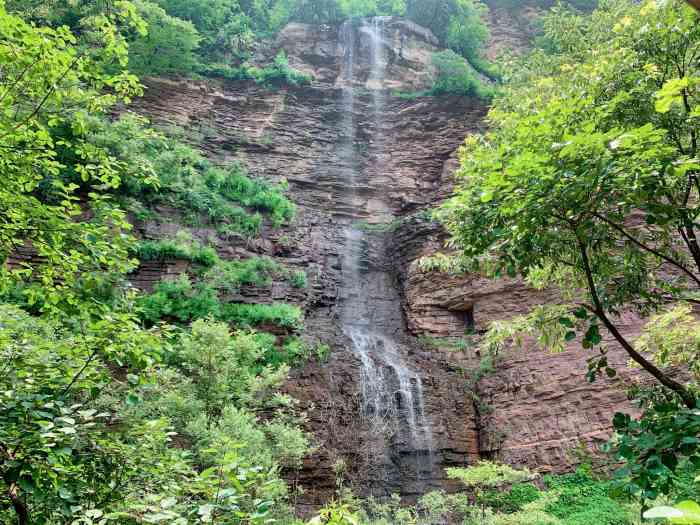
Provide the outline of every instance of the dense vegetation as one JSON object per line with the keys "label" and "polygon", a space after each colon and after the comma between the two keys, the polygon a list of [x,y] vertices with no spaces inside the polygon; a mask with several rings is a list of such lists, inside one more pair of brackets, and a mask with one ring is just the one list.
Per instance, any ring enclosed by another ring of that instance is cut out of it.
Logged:
{"label": "dense vegetation", "polygon": [[[499,351],[528,334],[550,349],[561,350],[570,341],[579,340],[590,351],[588,380],[617,374],[606,355],[613,343],[626,352],[632,362],[646,372],[655,382],[634,387],[630,393],[644,411],[640,419],[617,413],[613,422],[617,434],[609,448],[622,465],[616,475],[616,490],[649,504],[659,498],[678,496],[683,473],[700,470],[700,435],[697,320],[690,312],[697,301],[700,278],[700,251],[696,239],[700,192],[698,148],[700,24],[697,13],[683,2],[608,0],[589,16],[557,8],[544,18],[541,48],[510,66],[507,88],[488,114],[492,130],[484,136],[471,136],[462,150],[461,183],[454,197],[441,208],[440,216],[451,233],[458,257],[427,262],[454,269],[481,271],[493,276],[522,276],[534,286],[560,288],[563,303],[539,307],[528,316],[494,326],[484,340],[488,350]],[[622,315],[632,312],[648,320],[643,333],[635,342],[624,333]]]}
{"label": "dense vegetation", "polygon": [[[288,224],[296,213],[284,187],[249,178],[243,166],[216,167],[190,146],[153,130],[146,121],[128,113],[113,121],[107,115],[114,105],[140,93],[139,80],[126,69],[130,56],[126,34],[143,32],[143,9],[162,16],[153,6],[117,2],[104,12],[89,4],[59,3],[48,11],[43,3],[15,2],[10,5],[53,27],[31,25],[0,7],[0,50],[2,107],[0,165],[7,181],[2,190],[0,334],[0,523],[182,523],[215,521],[221,518],[254,524],[289,517],[287,484],[280,479],[281,468],[294,468],[310,448],[291,399],[278,393],[290,367],[311,358],[324,359],[328,348],[310,346],[291,333],[284,337],[250,330],[263,323],[283,325],[287,331],[301,328],[302,311],[291,305],[237,305],[220,300],[218,292],[233,292],[246,285],[268,286],[272,278],[286,279],[303,289],[307,276],[263,258],[223,261],[213,247],[187,233],[186,224],[207,225],[214,220],[223,235],[256,236],[265,220],[273,228]],[[188,276],[158,284],[153,294],[138,296],[126,281],[138,261],[185,260],[203,276],[201,295],[188,293]],[[182,232],[172,238],[136,241],[125,208],[137,221],[159,221],[163,205],[175,210],[182,218]],[[213,308],[219,308],[226,325],[212,320]],[[13,258],[19,249],[31,255],[23,262]]]}
{"label": "dense vegetation", "polygon": [[139,0],[116,3],[116,14],[110,3],[93,0],[78,3],[62,0],[49,4],[40,0],[11,0],[7,2],[8,12],[15,12],[36,23],[53,27],[67,26],[74,34],[80,35],[81,44],[90,45],[95,34],[83,32],[84,27],[104,18],[112,18],[113,38],[127,45],[130,71],[140,75],[213,75],[236,79],[250,79],[264,84],[277,82],[299,84],[311,80],[289,68],[283,53],[265,67],[256,67],[249,62],[258,44],[276,33],[286,24],[293,21],[320,24],[338,24],[349,18],[383,15],[404,16],[430,28],[443,44],[469,60],[476,69],[489,73],[490,69],[483,58],[481,48],[489,33],[482,18],[486,6],[475,0],[391,0],[264,0],[255,2],[218,0]]}

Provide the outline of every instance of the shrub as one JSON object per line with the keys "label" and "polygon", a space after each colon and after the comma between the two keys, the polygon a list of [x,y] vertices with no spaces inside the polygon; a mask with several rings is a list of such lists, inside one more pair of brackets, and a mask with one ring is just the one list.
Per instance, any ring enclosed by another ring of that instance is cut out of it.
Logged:
{"label": "shrub", "polygon": [[467,61],[452,50],[445,50],[433,54],[432,59],[437,70],[437,74],[435,82],[431,90],[431,94],[438,95],[477,96],[485,98],[490,98],[493,94],[492,89],[485,87],[474,69]]}
{"label": "shrub", "polygon": [[323,343],[319,343],[316,347],[314,351],[316,357],[318,361],[322,363],[327,361],[331,353],[331,349],[329,345]]}
{"label": "shrub", "polygon": [[271,324],[290,329],[300,329],[302,325],[302,312],[299,307],[283,303],[275,303],[271,305],[257,304],[246,304],[230,303],[222,306],[221,313],[221,319],[240,327],[253,327],[265,324]]}
{"label": "shrub", "polygon": [[284,51],[280,51],[277,55],[272,63],[261,68],[257,66],[244,62],[241,66],[233,67],[227,64],[220,64],[206,65],[200,69],[200,73],[207,76],[216,77],[221,77],[230,80],[238,81],[245,80],[250,80],[256,83],[267,87],[283,85],[300,86],[308,84],[312,81],[312,77],[297,70],[289,66],[287,57]]}
{"label": "shrub", "polygon": [[283,195],[288,189],[286,181],[274,186],[260,179],[252,179],[246,176],[240,165],[235,165],[224,172],[217,170],[210,170],[206,175],[207,186],[216,191],[225,197],[246,207],[269,213],[272,217],[274,226],[279,226],[293,219],[296,211],[296,206]]}
{"label": "shrub", "polygon": [[221,305],[214,289],[204,283],[192,284],[187,276],[183,274],[175,281],[166,280],[155,285],[153,293],[142,297],[138,301],[141,317],[149,323],[155,323],[165,319],[187,323],[193,320],[209,317],[218,317],[221,310]]}
{"label": "shrub", "polygon": [[281,266],[273,260],[268,257],[252,257],[247,259],[241,260],[222,261],[211,269],[204,275],[204,279],[213,287],[219,290],[230,292],[234,292],[244,285],[268,286],[271,282],[271,277],[275,274],[280,272]]}
{"label": "shrub", "polygon": [[193,239],[190,233],[186,231],[180,231],[174,239],[166,239],[146,241],[141,241],[136,248],[136,256],[142,261],[160,261],[168,259],[178,259],[187,260],[210,268],[219,262],[219,258],[215,249],[211,247],[204,247],[197,240]]}
{"label": "shrub", "polygon": [[123,201],[129,198],[140,200],[146,206],[167,204],[185,212],[192,223],[197,223],[203,219],[217,225],[217,231],[227,235],[238,234],[251,238],[259,233],[262,222],[261,213],[269,214],[275,228],[292,220],[295,214],[295,205],[284,195],[288,188],[286,183],[272,184],[266,181],[249,177],[242,163],[234,163],[225,167],[217,167],[193,148],[172,137],[167,137],[148,128],[146,119],[127,113],[112,123],[97,119],[87,119],[87,141],[104,148],[117,159],[132,167],[124,174],[120,197]]}
{"label": "shrub", "polygon": [[628,525],[633,523],[633,516],[630,508],[615,501],[608,495],[610,490],[610,483],[596,480],[581,470],[575,473],[559,476],[548,476],[544,478],[548,488],[559,495],[543,509],[549,514],[561,520],[566,525],[584,525],[594,523],[601,525]]}
{"label": "shrub", "polygon": [[289,278],[291,285],[295,288],[303,289],[307,287],[308,285],[307,275],[305,271],[299,270],[291,273]]}
{"label": "shrub", "polygon": [[482,500],[486,506],[490,507],[497,511],[507,513],[513,513],[521,510],[523,506],[536,500],[540,497],[541,493],[538,488],[531,483],[525,483],[516,485],[506,491],[486,491],[482,497]]}

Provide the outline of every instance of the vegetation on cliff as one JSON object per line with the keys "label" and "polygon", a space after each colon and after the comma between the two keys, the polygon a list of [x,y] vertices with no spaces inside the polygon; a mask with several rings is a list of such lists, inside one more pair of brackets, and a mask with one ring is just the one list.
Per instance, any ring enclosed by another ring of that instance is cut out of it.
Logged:
{"label": "vegetation on cliff", "polygon": [[[284,196],[285,188],[249,178],[241,165],[218,169],[192,148],[153,130],[141,119],[127,115],[113,122],[107,118],[114,105],[140,93],[139,80],[126,69],[129,55],[127,33],[145,30],[137,5],[117,1],[104,12],[89,4],[59,3],[47,12],[44,3],[11,3],[31,12],[34,21],[57,16],[54,28],[29,24],[0,5],[0,101],[2,105],[0,162],[5,183],[1,189],[0,368],[0,523],[183,523],[216,521],[223,516],[240,523],[262,523],[288,516],[286,485],[279,470],[296,466],[310,448],[291,399],[278,392],[291,364],[327,353],[290,336],[283,339],[249,329],[264,322],[297,328],[302,312],[290,305],[233,305],[220,301],[213,285],[230,291],[246,284],[266,284],[273,272],[302,285],[302,278],[263,259],[223,262],[213,248],[187,234],[137,243],[122,205],[130,207],[136,220],[159,220],[158,207],[168,206],[198,225],[214,219],[246,236],[256,236],[263,221],[276,228],[294,218],[294,205]],[[160,322],[170,311],[181,318],[184,310],[158,296],[140,297],[126,280],[139,263],[133,254],[148,262],[158,258],[185,261],[207,272],[209,304],[219,307],[228,324],[214,322],[199,301],[181,328]]]}

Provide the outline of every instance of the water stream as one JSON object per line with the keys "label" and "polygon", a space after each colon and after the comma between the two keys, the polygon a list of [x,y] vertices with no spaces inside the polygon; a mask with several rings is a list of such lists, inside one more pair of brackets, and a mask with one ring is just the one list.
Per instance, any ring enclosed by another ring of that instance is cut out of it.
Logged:
{"label": "water stream", "polygon": [[[372,431],[374,451],[379,456],[377,478],[389,478],[400,487],[431,479],[434,461],[432,429],[425,412],[422,381],[419,373],[406,364],[406,349],[395,335],[404,331],[399,299],[388,271],[373,267],[369,260],[367,234],[350,223],[344,230],[344,249],[342,255],[342,274],[340,319],[343,332],[349,339],[351,349],[361,363],[360,391],[363,423]],[[360,98],[356,93],[356,62],[360,50],[369,50],[370,69],[365,86],[371,93],[371,112],[370,141],[374,158],[381,159],[386,142],[383,119],[386,111],[384,84],[387,65],[385,31],[385,17],[377,17],[360,22],[359,27],[347,21],[340,29],[340,41],[344,49],[344,58],[340,84],[342,91],[342,140],[340,156],[343,160],[346,186],[342,200],[355,208],[364,204],[357,190],[367,177],[381,169],[381,160],[374,163],[371,170],[361,170],[356,147],[358,119],[356,112],[361,114]]]}

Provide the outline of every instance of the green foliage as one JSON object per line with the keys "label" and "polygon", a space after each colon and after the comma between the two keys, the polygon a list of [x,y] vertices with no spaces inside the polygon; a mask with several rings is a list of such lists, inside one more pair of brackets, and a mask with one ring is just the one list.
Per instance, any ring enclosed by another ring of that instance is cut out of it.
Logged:
{"label": "green foliage", "polygon": [[672,493],[676,482],[676,473],[684,468],[690,467],[696,471],[700,469],[700,416],[696,410],[686,409],[677,399],[659,390],[644,390],[639,392],[640,401],[645,411],[637,421],[626,414],[620,413],[615,414],[613,424],[617,434],[612,444],[612,450],[618,458],[626,462],[617,474],[616,489],[623,494],[647,500],[655,500],[659,495]]}
{"label": "green foliage", "polygon": [[307,525],[358,525],[360,524],[358,515],[348,504],[332,501],[320,510],[318,515],[309,521]]}
{"label": "green foliage", "polygon": [[176,280],[167,280],[159,282],[155,285],[153,293],[141,297],[138,302],[141,317],[146,321],[152,324],[165,320],[171,322],[188,323],[194,320],[210,317],[219,318],[221,314],[222,308],[216,292],[212,287],[204,283],[193,284],[187,276],[183,274]]}
{"label": "green foliage", "polygon": [[[430,492],[422,496],[415,506],[407,506],[397,494],[378,500],[371,497],[366,500],[358,500],[346,491],[339,492],[340,502],[352,509],[359,508],[359,521],[365,525],[439,525],[445,523],[460,523],[467,525],[637,525],[638,509],[632,506],[618,503],[609,497],[610,482],[596,479],[589,474],[581,470],[573,474],[545,477],[545,486],[541,489],[526,481],[532,476],[505,466],[482,462],[466,474],[460,473],[472,487],[470,493],[457,493],[447,494],[441,491]],[[499,488],[487,489],[488,484]]]}
{"label": "green foliage", "polygon": [[406,99],[412,99],[424,96],[453,96],[476,97],[491,99],[495,92],[494,88],[484,83],[476,69],[464,58],[452,50],[449,49],[432,54],[432,62],[436,69],[436,75],[433,85],[430,90],[419,92],[397,92],[396,96]]}
{"label": "green foliage", "polygon": [[[503,8],[511,10],[520,9],[524,6],[529,6],[536,7],[543,10],[548,10],[558,3],[554,0],[489,0],[489,4],[495,8]],[[590,11],[596,8],[599,4],[598,0],[570,0],[562,3],[582,11]]]}
{"label": "green foliage", "polygon": [[251,327],[263,325],[273,325],[293,330],[298,330],[302,328],[303,316],[299,307],[283,303],[275,303],[270,305],[260,304],[246,304],[230,303],[221,306],[221,319],[241,327]]}
{"label": "green foliage", "polygon": [[[175,139],[156,133],[147,127],[145,120],[132,114],[125,114],[113,123],[95,119],[88,121],[88,139],[91,143],[104,148],[117,159],[131,167],[124,179],[122,197],[134,197],[149,206],[167,204],[186,212],[190,221],[195,223],[201,220],[216,223],[218,230],[229,235],[233,234],[251,237],[259,233],[262,222],[261,213],[269,214],[274,227],[290,222],[296,214],[295,205],[284,195],[288,188],[285,182],[273,185],[262,180],[250,178],[241,164],[233,164],[225,168],[215,166],[194,149]],[[144,173],[149,176],[142,181]]]}
{"label": "green foliage", "polygon": [[679,503],[673,507],[663,506],[656,507],[649,510],[644,513],[644,518],[651,519],[667,519],[668,523],[689,525],[700,524],[700,505],[693,501],[687,500]]}
{"label": "green foliage", "polygon": [[593,523],[599,523],[609,525],[629,525],[635,516],[630,508],[612,500],[609,495],[611,487],[609,482],[598,482],[582,471],[562,476],[548,476],[544,478],[548,489],[556,493],[557,497],[546,505],[545,511],[568,525],[582,525]]}
{"label": "green foliage", "polygon": [[522,510],[524,506],[535,501],[541,497],[541,493],[539,489],[531,483],[518,484],[507,490],[503,491],[486,491],[482,496],[482,500],[485,505],[501,512],[510,514]]}
{"label": "green foliage", "polygon": [[[627,0],[613,0],[588,16],[557,8],[543,22],[547,49],[535,51],[520,67],[514,65],[508,86],[490,113],[491,132],[482,137],[470,137],[462,152],[461,184],[454,198],[442,208],[442,217],[466,263],[459,266],[484,271],[493,276],[525,276],[535,287],[559,287],[565,304],[543,307],[510,325],[511,334],[537,333],[547,347],[559,349],[578,339],[586,349],[595,349],[589,360],[589,380],[603,374],[614,377],[603,342],[604,328],[640,367],[681,400],[676,412],[682,419],[697,406],[693,382],[675,380],[665,369],[673,363],[693,372],[695,322],[682,309],[668,312],[669,303],[695,297],[700,275],[700,252],[696,240],[698,150],[696,110],[700,97],[694,86],[698,64],[691,59],[700,49],[700,29],[695,12],[681,1],[635,3]],[[683,459],[685,444],[673,437],[675,427],[649,425],[639,437],[664,444],[664,460],[655,455],[651,464],[634,451],[645,447],[633,437],[628,444],[633,450],[618,449],[628,463],[632,493],[650,498],[670,487],[662,478]],[[636,347],[618,328],[619,313],[631,308],[641,315],[656,314]],[[507,333],[502,323],[493,329]],[[653,352],[649,359],[639,352]]]}
{"label": "green foliage", "polygon": [[[0,354],[3,365],[0,381],[0,484],[3,496],[14,492],[13,504],[16,511],[31,509],[32,523],[62,521],[73,514],[73,506],[93,500],[109,498],[111,482],[120,476],[123,447],[119,430],[115,436],[107,425],[114,416],[114,406],[100,412],[95,406],[95,397],[111,383],[110,366],[128,366],[133,381],[138,382],[140,374],[161,357],[158,335],[141,330],[130,315],[115,312],[107,319],[91,320],[84,317],[66,322],[31,317],[17,307],[3,304],[0,308],[3,321],[0,327]],[[5,510],[0,510],[0,521],[5,522]]]}
{"label": "green foliage", "polygon": [[308,284],[308,280],[306,272],[303,270],[293,271],[290,275],[290,281],[293,287],[301,289],[307,288]]}
{"label": "green foliage", "polygon": [[197,59],[195,53],[200,41],[200,36],[192,23],[169,15],[159,6],[144,0],[133,0],[139,14],[147,24],[146,34],[138,36],[129,42],[129,66],[132,71],[139,75],[161,76],[165,75],[190,74],[195,70]]}
{"label": "green foliage", "polygon": [[432,54],[432,60],[437,70],[437,76],[434,84],[431,90],[431,94],[439,95],[476,96],[487,98],[491,96],[491,91],[485,87],[470,64],[467,61],[452,50],[446,50]]}
{"label": "green foliage", "polygon": [[[190,22],[201,36],[199,51],[202,62],[211,63],[225,62],[248,54],[255,38],[255,30],[251,17],[244,12],[239,2],[228,2],[224,0],[157,0],[156,3],[166,11],[170,16]],[[264,2],[256,2],[252,9],[261,9]]]}
{"label": "green foliage", "polygon": [[240,260],[220,261],[203,275],[205,281],[211,285],[215,289],[227,292],[235,292],[239,290],[241,286],[245,285],[268,286],[271,282],[271,278],[275,275],[281,273],[281,266],[273,260],[268,257],[253,257]]}
{"label": "green foliage", "polygon": [[465,58],[470,62],[472,66],[484,73],[490,72],[482,56],[482,47],[489,37],[488,29],[484,21],[486,8],[483,3],[471,0],[450,0],[446,1],[430,0],[406,0],[406,17],[430,29],[444,46]]}
{"label": "green foliage", "polygon": [[192,236],[189,232],[183,230],[179,232],[174,239],[163,239],[155,241],[141,241],[136,248],[136,255],[140,261],[161,261],[169,259],[180,259],[190,261],[206,267],[212,267],[218,263],[219,259],[215,249],[211,247],[204,247],[196,240]]}
{"label": "green foliage", "polygon": [[212,318],[225,321],[237,327],[254,327],[262,325],[272,325],[292,330],[301,330],[303,322],[303,315],[300,308],[282,302],[269,305],[257,304],[222,303],[212,285],[206,281],[193,284],[184,273],[176,280],[168,280],[157,283],[152,293],[139,298],[138,302],[141,318],[152,324],[164,320],[172,322],[188,323],[198,319]]}
{"label": "green foliage", "polygon": [[272,64],[267,65],[262,68],[245,62],[238,67],[234,67],[227,64],[221,64],[207,65],[201,68],[200,72],[205,75],[225,78],[231,80],[251,80],[263,86],[270,87],[283,85],[294,86],[300,86],[308,84],[313,80],[310,75],[302,73],[290,67],[285,53],[282,49],[276,56]]}
{"label": "green foliage", "polygon": [[460,467],[454,467],[447,469],[447,475],[449,479],[454,479],[459,481],[469,488],[474,489],[483,489],[517,483],[529,480],[535,477],[528,469],[516,470],[508,465],[495,463],[487,461],[481,461],[474,466],[462,468]]}
{"label": "green foliage", "polygon": [[[277,358],[275,336],[243,332],[231,335],[224,324],[194,323],[190,331],[166,326],[145,331],[133,312],[154,323],[165,317],[185,323],[202,316],[216,316],[221,303],[207,283],[192,285],[187,278],[159,284],[154,295],[138,298],[126,292],[125,275],[136,263],[129,255],[135,252],[144,259],[185,258],[206,267],[221,264],[217,254],[182,233],[173,240],[135,244],[124,212],[116,205],[116,198],[138,198],[150,205],[167,201],[186,204],[191,191],[206,188],[211,199],[243,213],[243,206],[269,213],[277,225],[291,218],[294,207],[281,196],[283,190],[248,179],[240,170],[216,170],[191,149],[160,136],[129,115],[112,124],[104,118],[115,102],[125,102],[140,89],[135,77],[125,72],[127,54],[126,39],[143,38],[142,20],[131,2],[71,2],[59,0],[46,9],[46,2],[13,2],[13,7],[32,17],[35,26],[9,15],[0,1],[0,106],[0,159],[4,184],[0,194],[4,216],[0,228],[0,294],[7,298],[16,289],[35,316],[13,304],[0,304],[0,523],[55,524],[222,522],[260,524],[288,516],[286,485],[279,475],[280,468],[295,468],[310,446],[292,411],[294,401],[278,392],[288,372],[287,360]],[[6,264],[19,248],[34,256],[18,267]],[[273,307],[267,318],[290,317],[294,312]],[[174,181],[174,192],[157,193]]]}
{"label": "green foliage", "polygon": [[[125,50],[124,43],[113,35],[113,19],[129,15],[122,9],[115,10],[112,19],[103,16],[85,31],[102,40],[88,51],[82,52],[68,28],[54,29],[32,27],[17,17],[9,15],[0,5],[0,68],[3,72],[0,82],[0,140],[2,147],[0,154],[4,183],[0,192],[0,209],[5,210],[0,228],[0,262],[5,262],[11,253],[23,246],[32,248],[42,263],[10,270],[5,265],[0,273],[0,289],[11,281],[17,283],[42,282],[43,292],[40,300],[44,307],[74,308],[84,298],[85,290],[99,288],[114,282],[114,276],[128,270],[134,263],[128,258],[129,226],[124,215],[109,198],[109,191],[119,187],[124,166],[109,156],[108,152],[87,142],[84,135],[85,112],[104,113],[118,100],[126,100],[140,91],[137,79],[121,70],[114,72],[115,66],[124,66]],[[81,221],[74,220],[86,210],[90,210],[90,219]],[[87,310],[95,310],[94,305],[85,303]]]}

